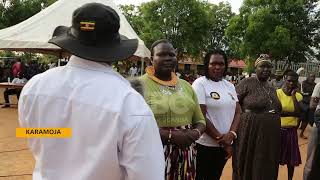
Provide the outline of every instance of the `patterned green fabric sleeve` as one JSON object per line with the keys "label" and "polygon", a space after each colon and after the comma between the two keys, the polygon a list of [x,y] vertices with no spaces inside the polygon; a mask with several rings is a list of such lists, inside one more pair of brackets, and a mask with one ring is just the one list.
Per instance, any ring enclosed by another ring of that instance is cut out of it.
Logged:
{"label": "patterned green fabric sleeve", "polygon": [[200,123],[204,124],[205,126],[206,124],[205,119],[203,115],[199,104],[198,101],[197,97],[194,91],[193,92],[193,98],[195,102],[197,105],[194,112],[193,117],[193,124]]}

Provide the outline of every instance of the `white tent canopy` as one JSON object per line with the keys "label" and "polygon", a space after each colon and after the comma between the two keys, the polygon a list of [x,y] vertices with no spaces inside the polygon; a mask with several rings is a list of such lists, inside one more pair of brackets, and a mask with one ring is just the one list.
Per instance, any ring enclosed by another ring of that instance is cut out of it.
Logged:
{"label": "white tent canopy", "polygon": [[57,46],[47,43],[52,36],[52,34],[55,28],[60,25],[71,26],[72,14],[74,10],[86,3],[93,2],[101,3],[109,6],[116,10],[120,17],[120,28],[119,32],[124,35],[131,39],[139,39],[139,45],[137,50],[134,55],[143,58],[150,57],[150,52],[147,48],[144,43],[137,35],[124,16],[116,5],[112,0],[59,0],[37,14],[22,22],[16,25],[0,30],[0,49],[5,50],[25,51],[32,52],[53,53],[57,54],[61,52],[61,49]]}

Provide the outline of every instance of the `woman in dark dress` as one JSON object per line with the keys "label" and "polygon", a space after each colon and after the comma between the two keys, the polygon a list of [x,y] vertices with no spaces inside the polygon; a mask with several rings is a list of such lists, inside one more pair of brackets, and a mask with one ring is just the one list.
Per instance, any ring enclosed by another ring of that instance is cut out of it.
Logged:
{"label": "woman in dark dress", "polygon": [[240,119],[240,123],[238,131],[238,138],[235,142],[234,146],[233,165],[233,180],[277,180],[280,149],[280,118],[281,106],[279,101],[278,101],[275,89],[270,86],[267,81],[270,76],[272,67],[271,61],[267,55],[260,55],[260,56],[255,63],[257,77],[252,77],[242,80],[236,88],[238,96],[243,112]]}

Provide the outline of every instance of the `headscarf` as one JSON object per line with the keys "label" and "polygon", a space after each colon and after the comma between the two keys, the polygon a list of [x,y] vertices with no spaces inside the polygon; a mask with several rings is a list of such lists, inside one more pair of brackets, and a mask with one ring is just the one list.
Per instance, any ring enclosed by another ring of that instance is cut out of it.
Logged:
{"label": "headscarf", "polygon": [[256,68],[259,64],[263,63],[267,63],[271,65],[272,65],[272,63],[270,59],[269,55],[265,54],[261,54],[256,60],[255,62],[255,66]]}

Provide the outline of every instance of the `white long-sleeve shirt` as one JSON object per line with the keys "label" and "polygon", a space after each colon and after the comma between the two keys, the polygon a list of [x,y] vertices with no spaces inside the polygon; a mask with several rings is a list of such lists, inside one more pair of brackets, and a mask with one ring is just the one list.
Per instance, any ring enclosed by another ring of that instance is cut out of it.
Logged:
{"label": "white long-sleeve shirt", "polygon": [[14,78],[12,81],[13,84],[24,84],[28,81],[27,80],[26,78],[20,78],[22,79],[18,78]]}
{"label": "white long-sleeve shirt", "polygon": [[112,70],[110,66],[72,56],[69,62],[66,66],[54,68],[43,73],[35,76],[25,85],[20,96],[19,105],[19,122],[22,127],[46,128],[61,127],[72,128],[72,138],[61,139],[57,138],[29,138],[29,145],[36,161],[33,177],[34,180],[131,180],[164,180],[164,156],[158,128],[152,112],[141,95],[132,89],[128,81]]}

